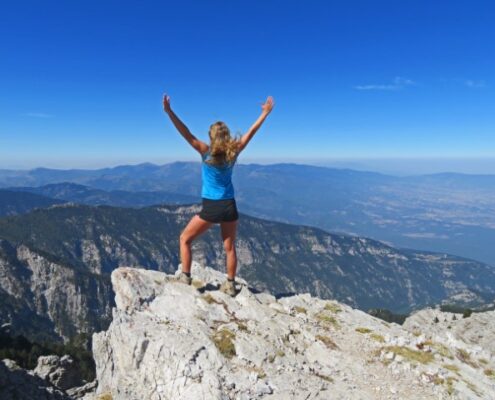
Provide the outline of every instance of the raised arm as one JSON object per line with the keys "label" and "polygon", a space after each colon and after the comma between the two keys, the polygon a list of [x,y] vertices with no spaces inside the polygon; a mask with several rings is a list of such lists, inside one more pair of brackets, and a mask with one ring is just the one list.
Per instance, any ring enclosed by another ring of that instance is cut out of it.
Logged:
{"label": "raised arm", "polygon": [[269,96],[264,104],[262,104],[262,113],[255,122],[245,134],[241,137],[240,141],[239,152],[245,148],[256,132],[260,127],[273,108],[274,104],[273,97]]}
{"label": "raised arm", "polygon": [[201,155],[208,150],[208,145],[195,137],[190,131],[187,127],[178,117],[172,110],[170,104],[170,97],[165,94],[163,98],[163,104],[164,110],[168,115],[177,129],[193,148],[197,150]]}

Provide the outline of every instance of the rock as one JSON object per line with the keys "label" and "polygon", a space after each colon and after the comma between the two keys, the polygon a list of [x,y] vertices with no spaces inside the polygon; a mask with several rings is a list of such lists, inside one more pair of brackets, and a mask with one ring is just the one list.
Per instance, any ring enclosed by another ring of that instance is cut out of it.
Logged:
{"label": "rock", "polygon": [[88,398],[88,400],[92,398],[94,393],[95,393],[97,385],[97,381],[95,380],[91,382],[90,382],[78,387],[74,387],[67,390],[66,391],[67,394],[73,399],[81,399]]}
{"label": "rock", "polygon": [[41,378],[46,380],[59,389],[65,390],[82,385],[81,372],[80,370],[71,356],[67,355],[60,357],[56,355],[48,355],[46,356],[40,356],[36,367],[33,372]]}
{"label": "rock", "polygon": [[[282,297],[278,299],[267,294],[252,293],[245,281],[237,296],[231,297],[218,290],[218,283],[224,279],[224,274],[193,261],[192,275],[201,280],[202,285],[186,285],[173,281],[174,275],[137,268],[119,267],[112,272],[111,279],[116,298],[116,307],[112,309],[113,319],[108,329],[94,334],[92,338],[97,377],[96,396],[108,396],[115,400],[167,399],[186,400],[268,399],[273,400],[298,399],[327,400],[330,393],[336,399],[422,398],[427,399],[449,398],[450,390],[469,390],[460,379],[451,381],[452,388],[438,382],[440,368],[447,363],[454,365],[443,371],[443,380],[455,375],[452,368],[466,374],[486,398],[495,398],[495,389],[490,377],[457,359],[444,360],[445,349],[432,344],[427,351],[417,347],[417,338],[399,324],[388,324],[366,313],[339,302],[320,299],[307,294]],[[478,345],[459,341],[473,358]],[[495,368],[492,358],[486,357],[484,368]],[[431,357],[427,354],[439,354],[440,358]],[[381,363],[388,364],[390,368],[383,368]],[[307,320],[299,318],[302,312]]]}
{"label": "rock", "polygon": [[13,360],[5,359],[0,362],[0,399],[5,400],[70,400],[70,397],[63,392],[35,374],[19,367]]}

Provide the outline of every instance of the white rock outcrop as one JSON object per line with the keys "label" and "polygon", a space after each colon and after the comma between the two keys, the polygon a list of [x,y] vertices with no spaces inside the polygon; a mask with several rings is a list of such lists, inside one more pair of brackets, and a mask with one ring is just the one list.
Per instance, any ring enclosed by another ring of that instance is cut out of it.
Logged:
{"label": "white rock outcrop", "polygon": [[495,399],[495,359],[491,350],[479,351],[479,345],[459,340],[450,344],[437,342],[419,329],[410,331],[395,323],[390,324],[342,303],[316,298],[307,293],[278,299],[267,293],[254,293],[243,279],[236,278],[242,285],[237,297],[231,297],[217,290],[226,275],[193,262],[192,270],[193,284],[189,286],[172,280],[173,275],[144,269],[121,267],[112,272],[112,283],[116,296],[116,306],[113,310],[113,321],[107,330],[93,334],[93,351],[96,364],[98,385],[94,399],[133,400],[240,400],[263,399],[277,400],[396,399]]}
{"label": "white rock outcrop", "polygon": [[37,365],[33,372],[43,379],[49,382],[54,386],[62,390],[65,390],[83,385],[83,382],[81,378],[81,373],[74,359],[69,355],[65,355],[61,357],[54,355],[47,355],[38,357]]}

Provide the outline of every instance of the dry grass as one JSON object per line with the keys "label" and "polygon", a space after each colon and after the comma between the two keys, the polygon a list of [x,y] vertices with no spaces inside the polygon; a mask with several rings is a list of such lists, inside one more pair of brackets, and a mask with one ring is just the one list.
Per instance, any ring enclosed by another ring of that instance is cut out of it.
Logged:
{"label": "dry grass", "polygon": [[263,368],[256,366],[251,365],[247,365],[243,367],[245,368],[244,369],[249,372],[255,371],[253,372],[257,373],[258,377],[261,378],[261,379],[266,377],[267,376],[266,373]]}
{"label": "dry grass", "polygon": [[456,348],[456,355],[459,360],[473,367],[473,368],[477,368],[479,367],[477,363],[476,365],[476,362],[470,358],[470,355],[466,350],[458,348],[457,350]]}
{"label": "dry grass", "polygon": [[495,379],[495,371],[492,369],[488,368],[484,370],[484,374],[493,379]]}
{"label": "dry grass", "polygon": [[456,373],[459,374],[459,367],[453,364],[445,364],[441,365],[446,369]]}
{"label": "dry grass", "polygon": [[113,398],[111,394],[112,393],[106,393],[99,395],[97,398],[97,400],[112,400]]}
{"label": "dry grass", "polygon": [[319,312],[320,313],[315,314],[315,318],[321,323],[326,326],[332,326],[338,329],[340,327],[336,318],[332,316],[327,314],[323,311]]}
{"label": "dry grass", "polygon": [[356,331],[360,333],[366,334],[372,332],[372,330],[368,328],[364,327],[359,327],[355,328],[355,330]]}
{"label": "dry grass", "polygon": [[329,336],[321,335],[316,335],[316,339],[320,340],[321,341],[325,344],[327,348],[332,349],[338,349],[339,347],[333,341]]}
{"label": "dry grass", "polygon": [[281,357],[285,356],[285,352],[282,350],[277,350],[276,355],[276,356]]}
{"label": "dry grass", "polygon": [[236,354],[235,347],[233,340],[235,338],[235,334],[227,328],[222,328],[214,334],[212,339],[214,343],[222,355],[230,360]]}
{"label": "dry grass", "polygon": [[205,293],[204,295],[200,296],[200,298],[207,302],[209,304],[214,304],[212,303],[219,304],[224,304],[223,302],[216,299],[209,293]]}
{"label": "dry grass", "polygon": [[454,377],[450,377],[450,376],[445,379],[444,379],[437,375],[436,374],[432,382],[438,385],[443,384],[447,387],[447,391],[449,395],[452,395],[454,391],[453,384],[454,381],[458,381],[459,380]]}
{"label": "dry grass", "polygon": [[236,320],[235,322],[236,322],[239,329],[239,330],[244,331],[249,333],[250,332],[246,324],[240,320]]}
{"label": "dry grass", "polygon": [[442,356],[450,359],[454,359],[454,357],[452,353],[448,347],[440,343],[431,341],[432,340],[428,340],[422,343],[425,345],[428,345],[432,347],[436,352]]}
{"label": "dry grass", "polygon": [[336,304],[331,302],[327,302],[324,308],[324,310],[327,310],[335,313],[342,312],[342,309]]}
{"label": "dry grass", "polygon": [[297,313],[302,313],[306,314],[307,313],[307,309],[303,307],[299,306],[295,306],[294,309]]}
{"label": "dry grass", "polygon": [[446,380],[447,391],[449,395],[452,395],[454,391],[453,385],[454,381],[458,381],[459,380],[453,377],[447,377]]}
{"label": "dry grass", "polygon": [[488,364],[488,360],[487,360],[484,358],[480,358],[479,357],[478,362],[485,365]]}
{"label": "dry grass", "polygon": [[[379,355],[382,350],[386,352],[392,352],[396,355],[401,355],[405,359],[411,362],[418,362],[424,364],[431,362],[434,358],[432,353],[415,350],[405,346],[390,345],[392,346],[383,346],[376,350],[375,349],[375,354]],[[387,363],[387,361],[384,362]]]}
{"label": "dry grass", "polygon": [[484,394],[474,385],[474,384],[469,381],[465,379],[463,379],[463,380],[469,389],[475,393],[480,397]]}
{"label": "dry grass", "polygon": [[385,338],[380,334],[375,333],[371,333],[370,336],[373,339],[381,343],[383,343],[385,342]]}
{"label": "dry grass", "polygon": [[323,379],[328,382],[332,382],[334,381],[332,377],[318,373],[316,371],[315,375],[320,378]]}

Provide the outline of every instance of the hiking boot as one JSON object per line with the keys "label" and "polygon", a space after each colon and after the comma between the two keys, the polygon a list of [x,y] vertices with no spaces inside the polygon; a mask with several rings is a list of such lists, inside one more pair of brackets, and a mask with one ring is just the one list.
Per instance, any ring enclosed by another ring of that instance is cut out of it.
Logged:
{"label": "hiking boot", "polygon": [[221,285],[219,289],[221,291],[227,294],[232,297],[233,297],[237,294],[236,283],[237,282],[233,281],[225,280]]}
{"label": "hiking boot", "polygon": [[192,277],[188,277],[185,273],[181,271],[179,275],[175,277],[176,282],[185,283],[183,284],[191,285],[192,279]]}

